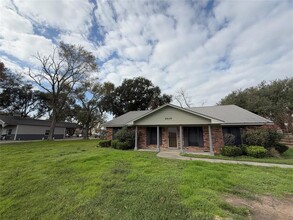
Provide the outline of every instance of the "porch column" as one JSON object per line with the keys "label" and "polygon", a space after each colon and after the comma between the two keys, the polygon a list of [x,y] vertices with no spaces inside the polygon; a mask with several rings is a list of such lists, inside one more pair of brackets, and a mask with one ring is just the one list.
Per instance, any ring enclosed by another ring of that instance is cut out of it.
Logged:
{"label": "porch column", "polygon": [[182,133],[182,127],[180,124],[180,148],[181,154],[183,151],[183,146]]}
{"label": "porch column", "polygon": [[159,130],[159,126],[157,126],[157,151],[160,152],[160,141]]}
{"label": "porch column", "polygon": [[138,143],[138,129],[136,125],[135,127],[135,146],[134,150],[137,150],[138,149],[138,145],[137,147]]}
{"label": "porch column", "polygon": [[17,138],[18,131],[19,127],[19,124],[18,126],[17,124],[15,133],[14,138],[14,142]]}
{"label": "porch column", "polygon": [[209,140],[210,154],[212,156],[214,156],[213,145],[212,140],[212,136],[211,125],[208,125],[209,136]]}

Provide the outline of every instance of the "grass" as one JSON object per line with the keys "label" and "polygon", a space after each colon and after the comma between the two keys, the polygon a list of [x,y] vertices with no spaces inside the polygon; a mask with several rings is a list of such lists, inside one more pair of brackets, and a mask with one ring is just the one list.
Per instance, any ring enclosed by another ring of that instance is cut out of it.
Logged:
{"label": "grass", "polygon": [[0,145],[0,219],[7,219],[212,219],[216,216],[228,217],[234,219],[245,219],[247,215],[247,209],[235,207],[223,201],[224,196],[232,194],[243,197],[254,198],[258,195],[268,194],[278,197],[293,196],[293,169],[269,168],[240,165],[216,164],[197,161],[186,161],[170,160],[156,157],[155,153],[150,152],[122,151],[95,147],[97,141],[64,141],[60,142],[39,142],[20,144]]}
{"label": "grass", "polygon": [[265,163],[269,163],[286,164],[293,165],[293,149],[289,149],[284,153],[282,154],[280,158],[275,157],[257,158],[256,158],[245,156],[230,157],[226,156],[219,155],[211,156],[207,155],[191,154],[185,153],[181,155],[184,156],[185,156],[197,158],[204,158],[217,159],[230,160],[243,161],[260,162]]}

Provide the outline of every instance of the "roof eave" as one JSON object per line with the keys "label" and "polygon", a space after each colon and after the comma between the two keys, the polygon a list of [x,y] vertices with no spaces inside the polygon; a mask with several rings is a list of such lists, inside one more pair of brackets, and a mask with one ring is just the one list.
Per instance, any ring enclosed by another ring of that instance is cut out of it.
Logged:
{"label": "roof eave", "polygon": [[257,126],[264,125],[272,125],[275,123],[271,122],[243,122],[239,123],[223,123],[220,125],[225,126],[244,126],[242,125],[249,126],[255,126],[259,125]]}
{"label": "roof eave", "polygon": [[[218,122],[220,123],[225,122],[221,120],[216,118],[210,117],[206,115],[196,112],[191,110],[176,106],[176,105],[169,104],[165,104],[165,105],[158,107],[158,108],[146,113],[146,114],[143,115],[127,123],[132,123],[132,125],[136,123],[134,122],[137,121],[144,117],[149,115],[153,113],[154,112],[158,111],[163,108],[167,106],[172,107],[179,110],[187,112],[191,114],[193,114],[207,119],[211,120],[211,123],[214,119],[218,124]],[[212,122],[211,124],[213,124]]]}

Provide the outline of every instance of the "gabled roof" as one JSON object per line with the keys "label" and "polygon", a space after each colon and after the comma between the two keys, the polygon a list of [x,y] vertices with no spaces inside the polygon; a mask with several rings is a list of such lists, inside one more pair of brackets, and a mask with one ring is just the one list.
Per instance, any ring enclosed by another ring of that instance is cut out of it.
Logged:
{"label": "gabled roof", "polygon": [[273,122],[253,113],[235,105],[210,106],[204,107],[182,108],[178,106],[170,104],[166,104],[154,110],[136,111],[132,111],[118,117],[108,122],[103,125],[105,127],[120,127],[132,125],[136,121],[145,117],[167,106],[174,108],[199,116],[219,122],[223,125],[260,125],[272,123]]}
{"label": "gabled roof", "polygon": [[182,110],[180,111],[188,112],[188,113],[196,115],[207,119],[214,120],[222,122],[225,122],[215,117],[211,117],[205,114],[196,112],[189,109],[180,107],[172,104],[166,104],[164,105],[163,105],[151,111],[148,111],[147,113],[140,116],[136,118],[129,122],[130,123],[132,123],[139,120],[139,119],[143,118],[160,110],[161,109],[165,108],[167,106],[177,109]]}
{"label": "gabled roof", "polygon": [[[0,115],[0,120],[4,122],[5,124],[5,126],[10,125],[23,125],[42,126],[50,126],[51,122],[52,121],[46,120],[40,120],[28,118],[23,118],[18,116],[14,116]],[[79,126],[75,123],[61,122],[56,122],[56,127],[75,128]]]}

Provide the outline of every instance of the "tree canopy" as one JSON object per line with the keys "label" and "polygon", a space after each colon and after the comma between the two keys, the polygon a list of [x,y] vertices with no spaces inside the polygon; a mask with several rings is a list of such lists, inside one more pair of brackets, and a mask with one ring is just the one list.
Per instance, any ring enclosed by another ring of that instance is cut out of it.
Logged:
{"label": "tree canopy", "polygon": [[100,124],[104,122],[104,118],[102,109],[101,108],[101,100],[102,87],[98,82],[92,81],[84,81],[77,89],[76,87],[75,94],[76,102],[74,106],[74,116],[75,118],[82,127],[83,129],[83,136],[86,140],[88,138],[90,131],[93,128],[98,124]]}
{"label": "tree canopy", "polygon": [[161,94],[161,90],[158,86],[154,86],[152,82],[145,78],[141,77],[137,77],[132,79],[125,79],[120,86],[115,88],[114,84],[107,82],[104,86],[104,96],[102,100],[102,105],[104,110],[112,113],[113,115],[118,116],[130,111],[143,110],[154,109],[163,104],[170,103],[172,99],[172,95]]}
{"label": "tree canopy", "polygon": [[[33,90],[33,85],[23,80],[20,74],[15,73],[5,67],[4,63],[0,62],[0,89],[1,87],[0,94],[0,113],[5,114],[10,114],[17,113],[24,117],[28,117],[28,115],[36,110],[38,106],[40,99],[40,92]],[[38,117],[38,115],[34,115],[34,117]]]}
{"label": "tree canopy", "polygon": [[74,91],[74,89],[78,83],[87,79],[89,73],[97,71],[96,59],[92,53],[87,51],[81,46],[72,45],[61,42],[58,48],[56,48],[50,56],[42,56],[39,54],[35,57],[40,63],[41,67],[40,71],[35,72],[29,71],[29,75],[34,83],[43,90],[47,94],[48,104],[48,108],[52,110],[50,131],[48,139],[52,140],[56,123],[61,112],[63,112]]}
{"label": "tree canopy", "polygon": [[[293,131],[292,127],[293,117],[293,78],[287,78],[283,80],[276,80],[269,83],[263,82],[257,86],[248,88],[244,90],[240,90],[234,91],[222,99],[218,104],[225,105],[230,104],[234,104],[244,108],[257,114],[270,119],[276,124],[285,130]],[[285,123],[287,126],[286,128]]]}

